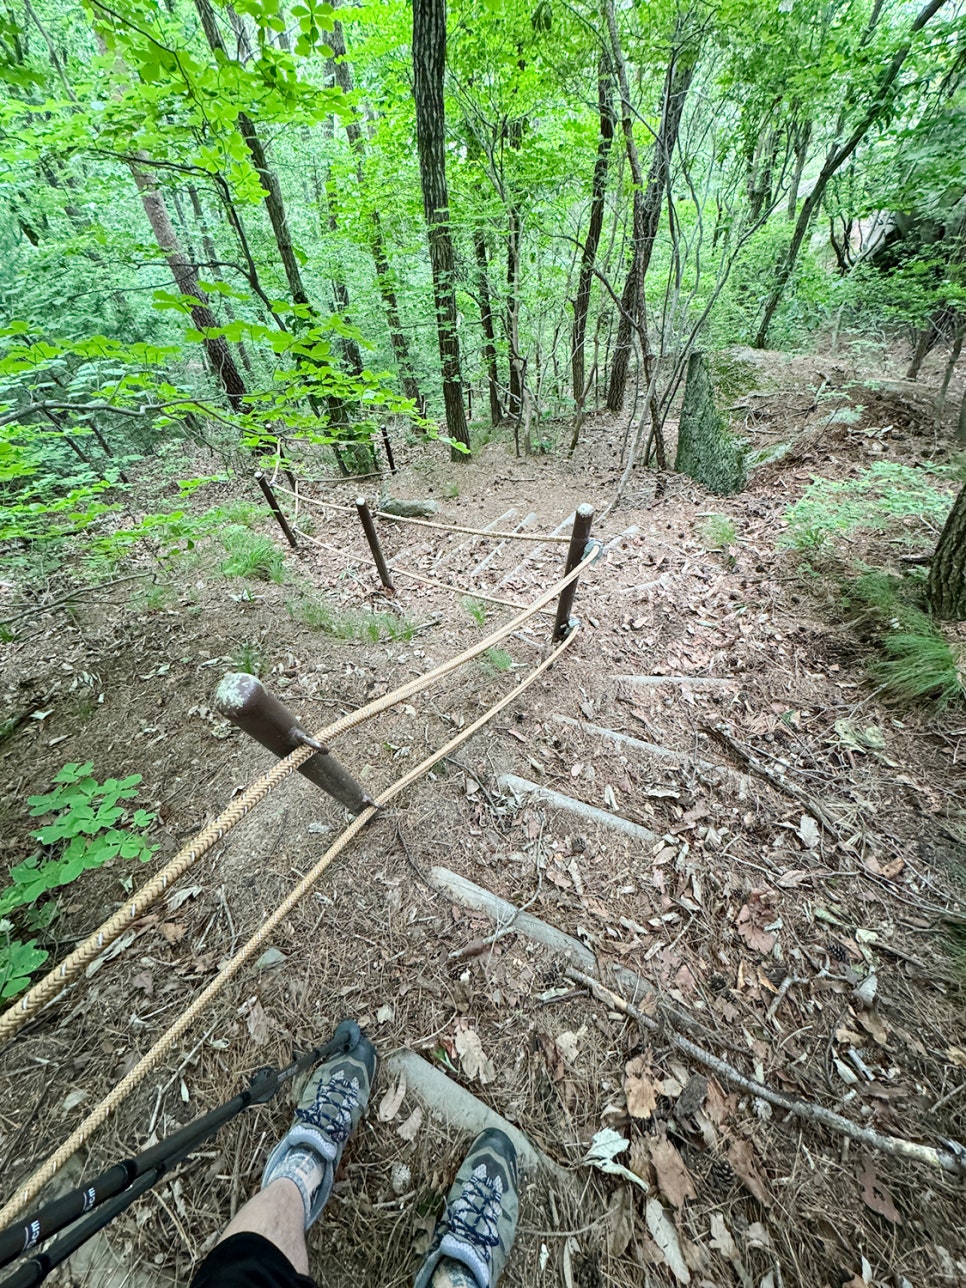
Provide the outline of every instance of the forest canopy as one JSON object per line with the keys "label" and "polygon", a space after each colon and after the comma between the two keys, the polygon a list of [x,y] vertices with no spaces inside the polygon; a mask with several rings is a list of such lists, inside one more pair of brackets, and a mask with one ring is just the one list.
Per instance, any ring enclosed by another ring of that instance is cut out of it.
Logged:
{"label": "forest canopy", "polygon": [[962,346],[964,15],[950,0],[847,0],[631,5],[463,0],[345,6],[276,0],[54,3],[26,0],[0,22],[4,180],[0,236],[4,242],[0,418],[5,535],[30,539],[94,522],[126,479],[125,463],[202,444],[236,463],[250,453],[295,459],[306,445],[332,444],[345,472],[365,470],[380,419],[400,415],[415,434],[442,434],[459,459],[488,425],[511,424],[527,450],[543,450],[547,422],[570,419],[576,445],[586,413],[602,406],[629,419],[626,465],[667,464],[663,429],[694,353],[736,343],[790,348],[817,331],[908,336],[914,374],[937,340]]}

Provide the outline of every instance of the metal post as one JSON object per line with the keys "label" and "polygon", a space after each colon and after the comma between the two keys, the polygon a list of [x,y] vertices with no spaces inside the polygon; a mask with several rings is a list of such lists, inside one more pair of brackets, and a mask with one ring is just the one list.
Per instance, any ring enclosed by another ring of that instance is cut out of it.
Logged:
{"label": "metal post", "polygon": [[293,548],[297,547],[297,540],[288,523],[277,499],[268,481],[262,471],[257,471],[254,477],[289,543]]}
{"label": "metal post", "polygon": [[[589,539],[594,514],[593,507],[588,504],[582,504],[576,510],[565,569],[565,576],[578,566],[584,557]],[[562,589],[558,602],[557,611],[552,636],[553,642],[559,642],[566,638],[571,618],[571,612],[577,588],[577,579]]]}
{"label": "metal post", "polygon": [[382,552],[375,526],[365,498],[361,496],[356,498],[355,504],[383,587],[391,593],[395,593],[389,570]]}
{"label": "metal post", "polygon": [[214,700],[217,710],[240,729],[255,739],[278,757],[284,757],[299,745],[307,744],[317,748],[317,753],[301,766],[298,772],[335,799],[355,816],[372,803],[367,793],[325,748],[315,743],[281,702],[268,692],[257,678],[247,673],[227,673],[219,684]]}
{"label": "metal post", "polygon": [[382,424],[380,428],[385,453],[390,472],[393,476],[397,472],[388,429],[386,425]]}

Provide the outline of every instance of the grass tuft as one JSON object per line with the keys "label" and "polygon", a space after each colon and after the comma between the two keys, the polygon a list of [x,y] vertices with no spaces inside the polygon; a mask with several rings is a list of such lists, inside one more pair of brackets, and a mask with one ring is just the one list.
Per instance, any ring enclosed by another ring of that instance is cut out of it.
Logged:
{"label": "grass tuft", "polygon": [[922,614],[918,625],[908,622],[913,615],[909,612],[906,625],[883,637],[883,648],[885,657],[872,665],[870,672],[879,683],[883,692],[897,701],[915,703],[926,701],[943,708],[965,697],[963,658],[957,657],[949,643],[932,623]]}
{"label": "grass tuft", "polygon": [[714,513],[708,513],[703,516],[695,528],[698,539],[705,548],[710,551],[723,551],[737,542],[737,530],[733,521],[725,515]]}
{"label": "grass tuft", "polygon": [[287,606],[290,616],[313,629],[319,630],[336,638],[347,640],[364,640],[375,644],[383,640],[398,641],[409,641],[415,633],[416,624],[406,617],[387,612],[357,612],[336,609],[320,600],[303,598],[291,601]]}
{"label": "grass tuft", "polygon": [[242,642],[235,651],[232,658],[233,664],[236,670],[259,678],[264,674],[266,667],[266,660],[259,646],[252,642]]}
{"label": "grass tuft", "polygon": [[280,583],[284,581],[284,557],[280,548],[269,538],[240,525],[231,525],[221,535],[221,541],[228,555],[221,565],[222,572],[228,576],[248,577],[259,580]]}

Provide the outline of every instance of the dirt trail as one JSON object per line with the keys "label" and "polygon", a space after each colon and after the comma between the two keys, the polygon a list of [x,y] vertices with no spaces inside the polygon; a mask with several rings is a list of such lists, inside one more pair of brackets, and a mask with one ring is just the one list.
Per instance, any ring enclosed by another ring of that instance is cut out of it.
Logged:
{"label": "dirt trail", "polygon": [[[93,1144],[91,1165],[123,1156],[231,1094],[251,1069],[318,1040],[345,1013],[360,1019],[384,1053],[410,1048],[449,1072],[575,1176],[575,1185],[532,1183],[507,1284],[856,1284],[966,1282],[961,1185],[943,1174],[864,1152],[715,1081],[568,980],[559,957],[442,892],[430,869],[450,870],[586,944],[609,979],[615,964],[639,975],[700,1026],[707,1046],[746,1075],[885,1132],[928,1143],[966,1139],[961,976],[943,949],[953,867],[965,858],[948,822],[964,805],[957,763],[964,722],[885,709],[865,681],[861,642],[822,610],[779,545],[786,509],[815,473],[844,475],[875,458],[880,442],[850,424],[821,429],[785,465],[723,502],[681,478],[640,472],[600,533],[609,554],[581,583],[576,606],[584,628],[566,661],[372,826],[288,923],[278,965],[242,973],[175,1060],[148,1082]],[[314,728],[466,647],[483,629],[459,596],[400,578],[399,606],[422,627],[412,639],[373,644],[331,640],[286,615],[293,588],[259,586],[251,603],[201,560],[189,603],[145,616],[118,602],[86,607],[47,638],[9,647],[7,682],[24,693],[50,693],[54,714],[22,731],[8,747],[8,851],[24,847],[23,801],[65,760],[94,759],[96,773],[142,771],[147,800],[161,802],[167,853],[264,767],[266,758],[209,711],[215,682],[253,644],[266,662],[265,681]],[[2,1170],[10,1190],[116,1081],[318,856],[342,823],[338,810],[300,779],[287,781],[212,854],[128,944],[0,1054]],[[393,1116],[376,1112],[393,1081],[384,1078],[326,1217],[313,1232],[313,1266],[327,1284],[406,1283],[464,1143],[406,1093]],[[498,441],[466,468],[412,459],[392,486],[400,496],[441,496],[443,521],[553,531],[581,500],[602,508],[614,491],[622,426],[591,416],[577,457],[514,459]],[[180,1281],[256,1183],[265,1147],[288,1119],[280,1103],[234,1126],[111,1231],[111,1247],[145,1271]],[[479,714],[540,657],[549,627],[542,618],[496,653],[333,748],[371,789],[385,785]],[[565,547],[493,543],[382,523],[392,565],[524,603],[559,575]],[[386,607],[350,516],[314,512],[314,545],[287,557],[290,573],[345,607]],[[775,393],[754,402],[759,443],[822,425],[807,408],[812,370],[795,371],[796,399]],[[579,1165],[595,1134],[610,1127],[629,1143],[618,1157],[651,1191]],[[67,909],[71,937],[83,935],[120,897],[117,871],[95,875],[92,898]],[[505,781],[508,774],[628,821],[656,838],[644,841]],[[907,400],[896,460],[935,451],[933,426]],[[708,549],[707,512],[727,517],[737,535],[725,550]],[[323,493],[344,504],[354,493],[340,485]],[[487,625],[511,611],[490,604]]]}

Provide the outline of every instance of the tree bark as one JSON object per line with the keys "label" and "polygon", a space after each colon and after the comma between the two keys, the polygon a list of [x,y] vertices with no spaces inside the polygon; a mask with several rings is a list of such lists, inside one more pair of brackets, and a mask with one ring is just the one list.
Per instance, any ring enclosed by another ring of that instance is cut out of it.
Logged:
{"label": "tree bark", "polygon": [[573,304],[574,312],[571,352],[571,370],[573,398],[579,413],[586,398],[585,355],[586,330],[597,251],[602,231],[608,168],[614,133],[614,112],[612,98],[612,79],[608,55],[601,53],[598,75],[599,138],[592,183],[592,195],[587,234],[583,245],[577,291]]}
{"label": "tree bark", "polygon": [[[422,191],[433,280],[443,392],[448,432],[453,439],[469,448],[470,440],[462,397],[462,385],[454,275],[454,253],[449,218],[449,209],[445,167],[445,122],[443,89],[446,49],[446,0],[414,0],[412,49],[417,136]],[[464,454],[454,448],[452,457],[459,460]]]}
{"label": "tree bark", "polygon": [[504,414],[500,396],[494,326],[488,276],[488,261],[485,235],[482,228],[477,227],[473,234],[474,251],[477,265],[477,280],[481,323],[484,335],[483,357],[487,375],[491,424],[495,427],[501,423]]}
{"label": "tree bark", "polygon": [[[246,113],[239,112],[237,119],[237,127],[247,147],[264,192],[264,202],[269,218],[293,303],[298,305],[311,307],[303,282],[288,223],[278,178],[268,165],[266,155],[253,121]],[[212,53],[219,51],[228,56],[209,0],[193,0]]]}
{"label": "tree bark", "polygon": [[928,0],[911,25],[908,36],[882,72],[868,106],[846,140],[831,148],[813,189],[803,203],[788,250],[778,269],[774,286],[768,298],[753,346],[759,349],[765,348],[769,327],[796,265],[798,256],[814,217],[820,207],[829,181],[854,152],[870,129],[890,105],[892,88],[912,48],[913,38],[941,9],[948,0]]}
{"label": "tree bark", "polygon": [[624,402],[634,326],[643,318],[644,282],[657,234],[673,151],[676,144],[683,110],[695,67],[696,51],[686,49],[687,38],[680,23],[676,31],[664,83],[661,118],[645,188],[633,134],[632,115],[625,64],[620,46],[612,0],[603,0],[613,58],[621,93],[621,120],[634,186],[634,225],[631,261],[623,293],[606,406],[612,411],[619,412]]}
{"label": "tree bark", "polygon": [[[218,323],[199,284],[194,270],[179,243],[164,201],[153,176],[138,164],[132,163],[130,167],[155,238],[166,259],[179,292],[199,301],[190,307],[192,322],[199,331],[218,328]],[[202,343],[212,370],[222,384],[230,407],[237,413],[245,412],[246,387],[224,338],[205,336]]]}
{"label": "tree bark", "polygon": [[[425,414],[425,402],[418,385],[406,336],[402,325],[399,304],[379,213],[375,208],[370,208],[368,241],[376,272],[376,283],[384,306],[391,345],[405,396],[413,400],[420,414]],[[337,20],[327,40],[333,52],[333,63],[336,82],[346,95],[352,94],[354,88],[351,68],[348,62],[342,26]],[[343,122],[349,144],[356,158],[356,177],[361,192],[365,193],[365,143],[361,126],[354,116],[347,116]]]}
{"label": "tree bark", "polygon": [[932,612],[940,617],[959,621],[966,620],[966,486],[959,493],[942,531],[931,563],[926,588],[926,597]]}

